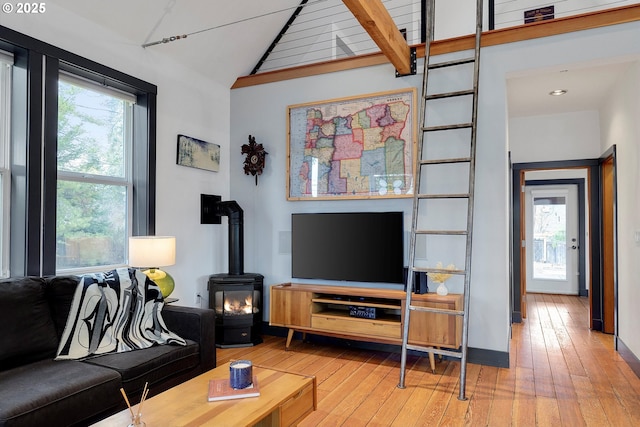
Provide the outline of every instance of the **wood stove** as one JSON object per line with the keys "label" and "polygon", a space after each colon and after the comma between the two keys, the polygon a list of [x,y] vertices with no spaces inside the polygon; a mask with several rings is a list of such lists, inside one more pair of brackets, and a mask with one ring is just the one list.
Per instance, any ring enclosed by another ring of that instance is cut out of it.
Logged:
{"label": "wood stove", "polygon": [[263,276],[255,273],[244,273],[243,246],[243,211],[235,201],[222,202],[218,196],[206,197],[202,196],[203,214],[201,218],[201,223],[220,223],[219,218],[224,215],[229,217],[229,274],[216,274],[209,276],[208,284],[209,296],[209,308],[214,309],[216,313],[216,346],[223,348],[251,346],[262,342],[260,331],[262,323],[263,303]]}
{"label": "wood stove", "polygon": [[216,313],[216,345],[222,348],[251,346],[262,342],[260,331],[262,320],[263,300],[262,296],[263,288],[263,276],[259,274],[247,273],[240,275],[218,274],[209,276],[208,286],[210,306]]}

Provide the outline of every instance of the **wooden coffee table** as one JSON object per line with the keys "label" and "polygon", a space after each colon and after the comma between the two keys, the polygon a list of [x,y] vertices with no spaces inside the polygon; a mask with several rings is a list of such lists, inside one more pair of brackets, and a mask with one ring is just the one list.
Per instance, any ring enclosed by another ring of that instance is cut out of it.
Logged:
{"label": "wooden coffee table", "polygon": [[[261,396],[214,402],[207,402],[208,383],[210,379],[229,378],[229,362],[199,376],[146,400],[142,409],[142,419],[148,427],[163,426],[295,426],[307,415],[317,408],[317,389],[315,377],[300,375],[254,365],[253,372],[257,377]],[[126,409],[94,425],[119,427],[127,426],[131,420],[130,411]],[[137,412],[137,404],[132,408]]]}

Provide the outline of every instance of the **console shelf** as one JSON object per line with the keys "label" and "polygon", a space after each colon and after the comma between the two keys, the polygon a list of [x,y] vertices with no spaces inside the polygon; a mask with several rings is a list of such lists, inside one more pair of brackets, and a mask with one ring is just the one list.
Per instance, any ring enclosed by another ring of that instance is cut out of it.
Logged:
{"label": "console shelf", "polygon": [[385,309],[400,309],[400,304],[390,302],[386,303],[382,302],[376,302],[364,300],[350,300],[334,299],[323,297],[313,298],[312,302],[318,303],[322,303],[339,305],[354,306],[354,305]]}
{"label": "console shelf", "polygon": [[[288,350],[295,331],[365,341],[398,345],[402,344],[402,329],[406,294],[404,290],[286,283],[272,286],[270,290],[270,325],[289,328],[286,346]],[[459,348],[461,340],[461,318],[442,314],[422,312],[414,312],[412,316],[409,332],[409,343],[414,345],[449,348]],[[452,294],[441,296],[434,293],[413,294],[412,304],[454,310],[462,310],[463,299],[461,294]],[[433,357],[430,353],[433,368]]]}

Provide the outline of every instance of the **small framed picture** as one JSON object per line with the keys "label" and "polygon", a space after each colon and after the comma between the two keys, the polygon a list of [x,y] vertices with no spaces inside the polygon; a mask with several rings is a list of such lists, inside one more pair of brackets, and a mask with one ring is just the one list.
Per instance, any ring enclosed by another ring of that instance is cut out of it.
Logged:
{"label": "small framed picture", "polygon": [[524,20],[526,24],[537,22],[545,20],[550,20],[554,19],[554,6],[549,6],[525,11],[524,14]]}
{"label": "small framed picture", "polygon": [[216,144],[210,143],[184,135],[177,135],[177,164],[179,165],[212,171],[216,172],[219,171],[220,157],[220,146]]}

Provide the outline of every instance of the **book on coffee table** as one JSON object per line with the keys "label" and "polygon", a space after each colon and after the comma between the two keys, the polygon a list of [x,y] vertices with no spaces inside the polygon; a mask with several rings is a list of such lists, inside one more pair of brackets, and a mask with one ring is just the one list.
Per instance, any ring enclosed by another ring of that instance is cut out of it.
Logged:
{"label": "book on coffee table", "polygon": [[208,402],[252,397],[256,397],[260,395],[260,393],[256,376],[254,376],[252,385],[243,389],[235,389],[231,388],[228,378],[222,379],[213,379],[209,381]]}

